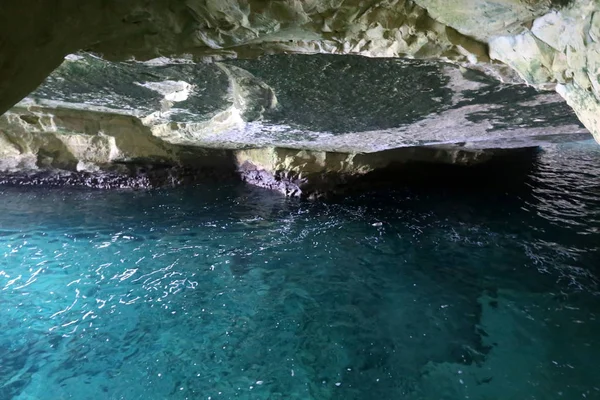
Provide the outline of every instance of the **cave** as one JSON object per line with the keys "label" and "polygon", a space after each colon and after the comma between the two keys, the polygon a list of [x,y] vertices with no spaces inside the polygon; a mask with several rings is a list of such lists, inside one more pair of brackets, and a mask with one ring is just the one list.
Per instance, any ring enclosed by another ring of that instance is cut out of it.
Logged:
{"label": "cave", "polygon": [[600,355],[600,146],[600,3],[595,0],[101,0],[4,0],[0,8],[0,306],[2,313],[0,347],[0,399],[116,398],[131,399],[317,399],[600,398],[594,362]]}

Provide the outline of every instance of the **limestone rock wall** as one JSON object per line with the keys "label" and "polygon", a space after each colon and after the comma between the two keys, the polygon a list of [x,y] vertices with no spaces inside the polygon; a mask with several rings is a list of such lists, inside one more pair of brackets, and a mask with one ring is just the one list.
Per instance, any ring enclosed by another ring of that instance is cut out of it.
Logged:
{"label": "limestone rock wall", "polygon": [[491,38],[498,36],[519,34],[526,30],[533,20],[550,12],[554,9],[567,5],[568,0],[491,0],[487,1],[459,0],[448,1],[442,0],[415,0],[420,6],[426,9],[431,17],[444,24],[452,27],[467,36],[475,38],[482,42],[486,42]]}
{"label": "limestone rock wall", "polygon": [[[75,1],[7,0],[0,4],[0,108],[3,112],[33,90],[62,61],[63,57],[80,49],[95,51],[112,60],[136,59],[145,60],[158,57],[188,54],[192,59],[246,57],[272,53],[316,53],[355,54],[373,57],[398,57],[435,58],[473,64],[489,61],[486,44],[463,34],[431,17],[425,8],[411,0],[288,0],[280,1],[246,0],[105,0]],[[509,18],[517,23],[532,13],[518,11]],[[441,15],[443,8],[422,2],[423,6],[431,6]],[[542,12],[547,5],[543,2],[543,6],[535,8],[534,14]],[[496,2],[513,4],[516,0],[496,0]],[[476,0],[478,4],[487,4],[487,0]]]}
{"label": "limestone rock wall", "polygon": [[231,167],[231,154],[224,150],[187,146],[170,143],[154,136],[150,128],[133,116],[116,113],[60,109],[51,109],[36,107],[24,109],[16,108],[0,117],[0,171],[9,172],[45,169],[60,169],[72,171],[93,171],[110,169],[117,163],[130,163],[163,164],[196,167]]}
{"label": "limestone rock wall", "polygon": [[357,181],[369,182],[374,173],[384,172],[397,176],[418,171],[399,168],[415,162],[460,165],[479,164],[512,147],[521,148],[562,140],[562,135],[586,132],[559,96],[551,92],[539,92],[528,86],[502,84],[481,73],[438,62],[327,55],[274,55],[251,60],[229,60],[212,63],[194,63],[184,59],[119,62],[111,62],[84,53],[69,56],[36,91],[0,117],[0,184],[81,184],[96,187],[147,187],[193,180],[201,169],[241,179],[254,185],[276,190],[290,196],[314,196],[354,187]]}
{"label": "limestone rock wall", "polygon": [[[230,60],[212,63],[194,63],[187,60],[159,59],[146,62],[110,62],[88,54],[70,55],[40,87],[0,118],[0,135],[19,146],[10,146],[10,154],[20,147],[22,155],[56,152],[55,146],[68,140],[84,143],[88,140],[67,138],[84,136],[113,137],[117,151],[99,152],[96,162],[92,153],[72,151],[75,147],[69,145],[70,159],[99,164],[137,159],[184,164],[177,152],[177,147],[225,149],[280,147],[329,152],[366,153],[412,146],[495,141],[492,147],[535,146],[539,136],[545,140],[560,134],[585,132],[569,108],[558,95],[522,86],[501,84],[479,72],[465,71],[447,63],[328,55],[278,55],[249,60]],[[42,166],[65,164],[54,157],[52,162],[40,160]]]}
{"label": "limestone rock wall", "polygon": [[586,127],[595,135],[597,141],[600,141],[600,2],[593,0],[576,0],[566,7],[546,14],[534,20],[529,29],[516,36],[501,36],[490,39],[490,55],[514,68],[529,83],[538,87],[555,87],[577,114]]}
{"label": "limestone rock wall", "polygon": [[[5,0],[0,6],[0,112],[4,112],[34,89],[60,64],[66,55],[82,49],[94,52],[109,60],[150,60],[159,57],[184,57],[190,62],[258,57],[265,54],[286,53],[307,53],[348,54],[372,57],[402,57],[443,60],[483,71],[507,82],[517,81],[510,67],[528,83],[543,89],[557,88],[591,131],[600,139],[600,127],[595,116],[600,108],[599,92],[598,19],[599,3],[595,0],[461,0],[451,2],[436,0],[176,0],[91,0],[83,2],[72,0]],[[238,101],[235,108],[215,117],[225,125],[238,123],[240,118],[256,118],[265,110],[276,105],[276,99],[267,87],[249,85],[251,78],[229,65],[216,80],[226,77],[237,82],[237,90],[246,98],[264,99],[261,106],[254,102],[248,107]],[[193,84],[182,79],[189,87],[178,81],[145,88],[163,94],[163,107],[170,108]],[[168,136],[171,128],[165,126],[162,133]],[[203,126],[190,129],[191,134]],[[245,115],[235,115],[236,109]]]}

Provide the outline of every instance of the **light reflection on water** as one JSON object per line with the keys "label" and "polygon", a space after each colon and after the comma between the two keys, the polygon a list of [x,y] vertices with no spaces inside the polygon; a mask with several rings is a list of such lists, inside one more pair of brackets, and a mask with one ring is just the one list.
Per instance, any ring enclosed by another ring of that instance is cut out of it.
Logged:
{"label": "light reflection on water", "polygon": [[283,199],[276,194],[236,185],[205,186],[167,191],[137,192],[0,188],[0,328],[0,399],[207,399],[249,398],[256,399],[380,399],[600,398],[596,367],[600,351],[598,279],[600,264],[600,149],[586,142],[549,147],[539,154],[523,180],[496,165],[492,182],[474,181],[472,172],[404,187],[360,194],[337,202],[314,203]]}

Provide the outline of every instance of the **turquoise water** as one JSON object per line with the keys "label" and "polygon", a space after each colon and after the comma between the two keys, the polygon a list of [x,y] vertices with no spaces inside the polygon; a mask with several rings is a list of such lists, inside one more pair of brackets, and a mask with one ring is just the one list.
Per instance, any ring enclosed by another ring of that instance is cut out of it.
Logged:
{"label": "turquoise water", "polygon": [[530,159],[471,170],[433,167],[403,185],[328,202],[308,202],[283,198],[273,193],[236,184],[209,185],[146,192],[0,187],[0,399],[529,399],[600,399],[600,289],[600,148],[586,142],[549,147]]}

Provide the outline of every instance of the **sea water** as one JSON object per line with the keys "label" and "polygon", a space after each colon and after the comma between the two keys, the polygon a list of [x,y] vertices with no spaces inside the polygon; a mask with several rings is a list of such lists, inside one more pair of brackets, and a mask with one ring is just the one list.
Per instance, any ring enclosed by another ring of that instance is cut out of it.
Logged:
{"label": "sea water", "polygon": [[234,183],[208,184],[176,189],[143,191],[0,187],[0,399],[214,399],[543,399],[600,399],[600,147],[587,141],[545,147],[518,165],[508,162],[467,170],[442,168],[398,185],[320,203],[284,198],[274,193]]}

